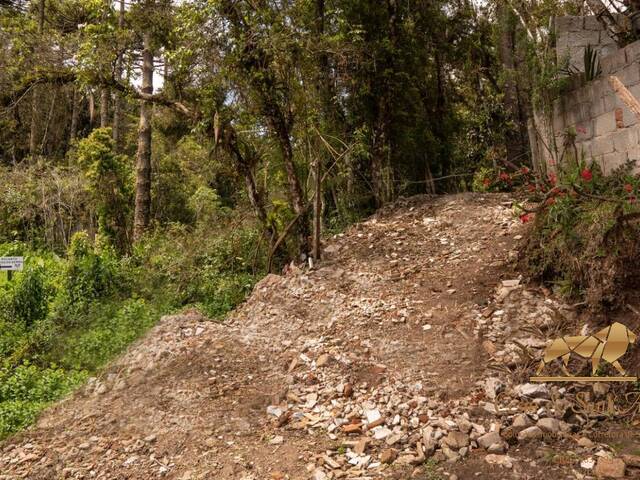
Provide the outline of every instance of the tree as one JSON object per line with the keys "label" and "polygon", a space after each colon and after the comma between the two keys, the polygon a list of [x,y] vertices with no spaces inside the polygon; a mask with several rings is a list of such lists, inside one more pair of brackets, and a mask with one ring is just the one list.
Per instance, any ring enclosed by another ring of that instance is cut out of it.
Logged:
{"label": "tree", "polygon": [[[151,126],[152,104],[147,100],[142,99],[140,103],[140,110],[137,153],[136,158],[136,188],[134,222],[134,240],[140,239],[150,225],[151,199],[151,145],[152,133]],[[149,95],[153,94],[153,81],[154,59],[152,48],[152,40],[150,32],[144,32],[143,37],[142,64],[142,84],[141,89],[142,93]]]}

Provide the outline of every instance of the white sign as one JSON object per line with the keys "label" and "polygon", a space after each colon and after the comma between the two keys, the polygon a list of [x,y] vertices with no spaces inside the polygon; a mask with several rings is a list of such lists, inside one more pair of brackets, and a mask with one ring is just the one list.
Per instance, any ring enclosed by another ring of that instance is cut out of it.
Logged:
{"label": "white sign", "polygon": [[24,261],[24,257],[20,256],[13,257],[0,257],[0,271],[16,271],[23,270]]}

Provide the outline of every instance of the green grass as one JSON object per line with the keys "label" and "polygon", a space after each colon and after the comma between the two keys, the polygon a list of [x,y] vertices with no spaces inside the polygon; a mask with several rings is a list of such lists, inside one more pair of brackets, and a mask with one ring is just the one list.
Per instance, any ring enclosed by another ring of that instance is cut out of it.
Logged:
{"label": "green grass", "polygon": [[240,231],[215,237],[202,232],[198,236],[189,230],[156,234],[130,256],[118,257],[111,249],[92,245],[82,233],[74,239],[65,258],[48,252],[32,250],[22,243],[0,244],[0,255],[25,255],[25,270],[15,274],[11,282],[0,278],[0,440],[33,423],[42,410],[83,384],[88,377],[98,374],[108,363],[153,326],[162,315],[194,306],[212,318],[220,318],[244,299],[262,273],[247,259],[256,257],[255,234],[251,231]]}

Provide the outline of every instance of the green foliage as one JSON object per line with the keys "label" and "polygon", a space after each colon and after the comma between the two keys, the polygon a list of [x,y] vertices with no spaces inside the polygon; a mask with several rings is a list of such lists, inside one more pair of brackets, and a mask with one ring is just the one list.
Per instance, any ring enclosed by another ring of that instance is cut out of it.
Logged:
{"label": "green foliage", "polygon": [[119,261],[111,251],[107,248],[101,252],[97,251],[95,246],[89,242],[87,232],[78,232],[72,238],[68,254],[68,261],[65,267],[63,278],[63,290],[65,298],[65,306],[77,308],[93,300],[110,295],[123,288],[123,279],[119,277],[118,266]]}
{"label": "green foliage", "polygon": [[[596,164],[590,166],[573,160],[543,182],[539,181],[531,199],[540,203],[540,211],[535,214],[535,220],[521,258],[524,267],[537,277],[556,284],[561,293],[583,298],[592,308],[617,305],[622,301],[625,287],[633,283],[640,273],[635,267],[640,250],[640,233],[636,220],[640,213],[636,195],[640,187],[640,178],[634,174],[634,162],[628,162],[605,177]],[[520,217],[530,219],[532,214],[526,214]]]}
{"label": "green foliage", "polygon": [[86,372],[78,371],[67,371],[55,366],[43,369],[27,362],[14,369],[6,369],[0,370],[0,439],[33,423],[41,410],[53,401],[68,393],[75,387],[83,382],[87,376]]}
{"label": "green foliage", "polygon": [[40,265],[30,265],[18,278],[12,289],[10,305],[9,307],[14,320],[23,322],[28,329],[35,323],[44,319],[48,315],[51,292],[45,283],[44,268]]}
{"label": "green foliage", "polygon": [[100,128],[92,131],[90,135],[78,142],[75,154],[77,160],[88,180],[89,190],[94,201],[97,211],[99,232],[111,240],[121,249],[125,249],[128,244],[132,198],[132,174],[127,156],[117,155],[114,151],[111,128]]}
{"label": "green foliage", "polygon": [[143,299],[128,299],[124,301],[112,301],[93,303],[83,316],[85,323],[75,322],[77,326],[63,332],[48,349],[43,358],[50,362],[71,370],[80,370],[95,371],[104,365],[112,358],[124,350],[130,343],[136,339],[155,323],[160,313]]}

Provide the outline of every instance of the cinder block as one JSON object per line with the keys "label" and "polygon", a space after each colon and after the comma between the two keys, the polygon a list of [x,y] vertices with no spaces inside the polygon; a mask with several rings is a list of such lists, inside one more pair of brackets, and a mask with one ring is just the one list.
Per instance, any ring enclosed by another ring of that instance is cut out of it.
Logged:
{"label": "cinder block", "polygon": [[586,103],[591,101],[591,92],[589,86],[589,84],[587,84],[575,90],[575,96],[578,104]]}
{"label": "cinder block", "polygon": [[627,161],[627,151],[623,152],[616,152],[603,155],[601,162],[601,166],[604,174],[609,174],[618,167],[623,164]]}
{"label": "cinder block", "polygon": [[567,107],[565,111],[565,123],[567,126],[571,125],[575,125],[588,119],[588,115],[586,118],[583,115],[583,108],[581,108],[581,104],[577,103]]}
{"label": "cinder block", "polygon": [[[600,49],[600,59],[602,59],[609,56],[614,54],[618,49],[617,45],[615,43],[611,43],[613,44],[602,45]],[[604,73],[604,69],[603,67],[603,71]],[[602,61],[601,64],[602,66]]]}
{"label": "cinder block", "polygon": [[606,113],[595,118],[595,123],[594,132],[595,136],[601,136],[616,130],[615,113],[612,111]]}
{"label": "cinder block", "polygon": [[632,86],[640,82],[640,64],[633,62],[623,68],[615,74],[624,85],[628,87]]}
{"label": "cinder block", "polygon": [[605,112],[611,112],[618,108],[623,106],[621,101],[612,89],[610,93],[606,94],[603,98]]}
{"label": "cinder block", "polygon": [[597,97],[592,97],[592,100],[590,104],[590,109],[589,114],[590,118],[594,118],[605,113],[604,103],[604,99],[601,97],[595,98]]}
{"label": "cinder block", "polygon": [[576,142],[584,142],[590,140],[594,135],[594,130],[593,121],[589,120],[578,123],[576,126],[575,124],[576,136]]}
{"label": "cinder block", "polygon": [[587,30],[597,31],[601,31],[603,28],[601,24],[595,16],[587,16],[585,17],[584,18],[584,29]]}
{"label": "cinder block", "polygon": [[626,152],[630,148],[638,144],[638,134],[636,129],[632,127],[633,128],[628,128],[620,129],[609,136],[613,142],[614,150],[617,152]]}
{"label": "cinder block", "polygon": [[569,32],[581,30],[584,28],[584,22],[583,17],[579,16],[564,16],[560,17],[556,17],[555,22],[555,27],[556,35],[563,32]]}
{"label": "cinder block", "polygon": [[638,125],[638,119],[635,114],[632,113],[628,108],[624,107],[623,108],[623,123],[624,127],[629,127],[633,126]]}
{"label": "cinder block", "polygon": [[627,154],[627,158],[630,160],[635,160],[636,162],[636,173],[639,167],[640,169],[640,146],[636,146],[628,150]]}
{"label": "cinder block", "polygon": [[609,55],[600,59],[601,68],[604,75],[614,73],[623,68],[626,64],[626,53],[624,49],[618,49],[616,52]]}
{"label": "cinder block", "polygon": [[581,30],[579,31],[571,32],[569,35],[569,41],[571,46],[576,47],[585,47],[589,45],[595,48],[600,44],[600,32],[596,31]]}
{"label": "cinder block", "polygon": [[630,63],[635,61],[640,60],[640,39],[630,44],[625,47],[626,53],[627,62]]}
{"label": "cinder block", "polygon": [[612,140],[607,136],[593,138],[591,145],[591,155],[596,156],[606,154],[614,152],[614,148]]}
{"label": "cinder block", "polygon": [[585,141],[581,142],[577,142],[576,145],[578,150],[579,158],[582,159],[589,159],[592,157],[591,148],[591,141]]}

